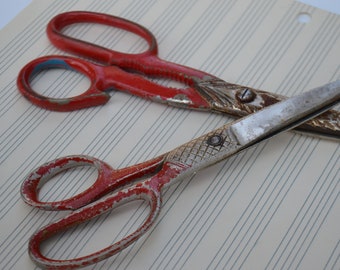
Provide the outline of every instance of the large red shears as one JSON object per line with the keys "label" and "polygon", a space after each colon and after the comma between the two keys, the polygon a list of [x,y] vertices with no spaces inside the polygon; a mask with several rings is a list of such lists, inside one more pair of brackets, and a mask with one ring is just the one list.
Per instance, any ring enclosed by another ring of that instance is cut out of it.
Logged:
{"label": "large red shears", "polygon": [[[212,111],[240,117],[253,113],[261,109],[286,98],[280,95],[226,82],[208,73],[160,59],[157,55],[158,51],[157,42],[152,33],[145,28],[133,22],[114,16],[97,13],[76,11],[64,13],[56,16],[49,23],[47,27],[47,34],[51,42],[60,49],[80,56],[92,59],[103,65],[99,65],[77,58],[62,56],[47,56],[36,59],[26,65],[20,72],[17,82],[20,92],[30,101],[36,105],[46,109],[58,111],[70,111],[103,104],[109,100],[110,96],[107,92],[108,89],[126,91],[132,94],[155,101],[181,107]],[[144,52],[136,54],[118,52],[83,41],[63,34],[63,28],[76,23],[93,23],[107,25],[129,31],[145,39],[149,48]],[[41,71],[50,68],[61,68],[75,70],[87,76],[91,82],[91,86],[83,94],[69,98],[51,98],[35,93],[30,84],[32,77]],[[330,111],[309,121],[297,128],[301,131],[334,138],[340,138],[340,125],[339,121],[340,115],[339,111]],[[163,86],[149,80],[145,76],[163,77],[184,83],[187,87],[179,89]]]}

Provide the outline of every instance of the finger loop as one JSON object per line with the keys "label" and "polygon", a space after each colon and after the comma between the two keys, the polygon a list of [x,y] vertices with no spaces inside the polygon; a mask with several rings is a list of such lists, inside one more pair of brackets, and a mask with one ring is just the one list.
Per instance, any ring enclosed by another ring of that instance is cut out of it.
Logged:
{"label": "finger loop", "polygon": [[[70,111],[105,104],[110,98],[109,94],[100,90],[95,87],[97,79],[97,73],[96,66],[83,60],[70,57],[56,56],[46,56],[34,60],[23,67],[18,76],[17,82],[18,88],[22,95],[34,104],[42,108],[57,111]],[[51,68],[59,68],[73,70],[84,75],[90,79],[91,85],[83,94],[68,98],[50,98],[42,95],[33,90],[30,83],[34,75],[42,71]]]}
{"label": "finger loop", "polygon": [[[59,14],[50,21],[47,27],[47,34],[51,42],[59,49],[96,60],[106,64],[118,64],[126,61],[126,57],[133,58],[148,55],[157,55],[158,49],[156,39],[150,31],[144,27],[131,21],[118,17],[107,14],[83,11],[72,11]],[[148,43],[149,47],[145,52],[134,54],[124,53],[112,50],[98,45],[74,38],[68,36],[62,33],[62,31],[65,27],[77,23],[90,23],[106,25],[124,30],[135,34],[141,37]]]}
{"label": "finger loop", "polygon": [[[35,263],[43,268],[64,269],[73,269],[93,264],[112,256],[121,251],[128,246],[139,239],[145,232],[151,228],[160,212],[161,204],[161,197],[158,190],[153,190],[150,186],[146,185],[142,187],[133,186],[126,190],[117,193],[71,213],[66,217],[44,227],[35,233],[31,238],[29,242],[29,250],[30,256]],[[148,216],[137,230],[127,235],[127,236],[111,245],[96,252],[85,256],[72,259],[68,259],[62,260],[49,258],[43,255],[40,249],[42,242],[56,234],[66,230],[82,222],[88,221],[101,215],[112,209],[131,201],[135,201],[136,200],[143,200],[149,203],[150,211]]]}
{"label": "finger loop", "polygon": [[75,155],[73,156],[67,156],[62,158],[56,159],[44,164],[33,171],[27,176],[21,187],[21,195],[26,204],[46,210],[59,210],[76,209],[87,204],[91,201],[96,198],[95,195],[96,190],[92,188],[93,192],[88,192],[91,188],[71,198],[65,200],[52,202],[43,202],[39,200],[39,191],[44,184],[56,175],[68,169],[81,166],[94,166],[98,171],[98,179],[92,187],[105,176],[107,171],[112,171],[111,167],[105,163],[92,157],[80,155]]}

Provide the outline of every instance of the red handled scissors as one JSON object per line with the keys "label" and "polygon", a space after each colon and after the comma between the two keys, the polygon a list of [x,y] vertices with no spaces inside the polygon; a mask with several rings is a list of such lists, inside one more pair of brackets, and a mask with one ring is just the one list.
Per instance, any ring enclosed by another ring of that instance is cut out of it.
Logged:
{"label": "red handled scissors", "polygon": [[[63,50],[77,55],[95,60],[104,65],[98,65],[77,58],[62,56],[48,56],[36,59],[29,63],[21,70],[17,81],[20,92],[29,100],[36,105],[46,109],[60,111],[69,111],[103,104],[107,102],[110,97],[106,90],[111,89],[126,91],[132,94],[155,101],[181,107],[205,110],[223,113],[239,117],[253,113],[269,105],[285,99],[285,97],[275,94],[229,83],[207,73],[160,59],[157,55],[158,51],[157,42],[152,33],[145,28],[133,22],[114,16],[97,13],[76,11],[64,13],[56,16],[49,23],[47,27],[47,34],[51,42],[57,47]],[[78,23],[95,23],[120,28],[133,33],[145,39],[148,45],[148,50],[138,54],[131,54],[118,52],[67,36],[62,32],[65,27]],[[75,70],[87,76],[91,82],[91,86],[83,94],[69,98],[51,98],[38,94],[31,88],[30,83],[33,76],[41,71],[50,68],[61,68]],[[336,111],[330,111],[298,127],[298,130],[339,139],[340,135],[340,113]],[[149,80],[145,76],[163,77],[184,83],[187,87],[179,89],[163,86]]]}
{"label": "red handled scissors", "polygon": [[[32,171],[25,180],[21,188],[22,198],[30,205],[47,210],[75,210],[66,216],[36,231],[30,239],[29,244],[29,253],[33,261],[40,266],[49,269],[69,269],[81,267],[92,264],[116,254],[140,238],[154,223],[160,211],[162,204],[162,190],[164,186],[192,175],[199,170],[229,157],[276,134],[294,127],[314,117],[340,101],[340,81],[338,81],[275,104],[235,122],[223,126],[200,137],[178,147],[171,151],[153,159],[130,167],[114,170],[108,164],[95,158],[84,156],[68,156],[51,161]],[[145,200],[149,206],[149,215],[137,230],[113,244],[95,253],[73,259],[63,260],[49,258],[42,254],[40,249],[41,243],[54,235],[80,223],[90,220],[118,206],[134,200]],[[43,202],[38,199],[38,192],[43,184],[57,174],[75,166],[94,166],[98,171],[98,177],[95,183],[90,188],[74,197],[59,202]],[[115,193],[108,195],[107,194],[116,191]]]}

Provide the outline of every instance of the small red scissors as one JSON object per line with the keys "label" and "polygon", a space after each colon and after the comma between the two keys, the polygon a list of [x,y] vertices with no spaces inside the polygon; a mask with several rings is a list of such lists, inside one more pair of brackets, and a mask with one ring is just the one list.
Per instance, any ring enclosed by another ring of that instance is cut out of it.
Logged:
{"label": "small red scissors", "polygon": [[[199,170],[229,157],[274,135],[291,128],[323,112],[340,101],[340,80],[273,105],[233,123],[225,125],[200,137],[178,147],[171,151],[153,159],[130,167],[114,170],[108,164],[95,158],[84,156],[68,156],[51,161],[32,171],[25,180],[21,188],[21,193],[24,201],[30,205],[47,210],[75,210],[63,218],[36,231],[29,241],[29,253],[33,261],[44,268],[53,269],[69,269],[81,267],[92,264],[112,256],[137,240],[153,225],[160,211],[162,204],[162,191],[163,187],[189,176],[193,175]],[[54,235],[80,223],[90,220],[118,206],[133,200],[145,200],[149,205],[150,211],[148,216],[138,229],[121,240],[95,253],[73,259],[61,260],[48,258],[42,254],[40,247],[41,243]],[[72,198],[56,202],[43,202],[39,200],[38,195],[39,190],[44,183],[63,171],[76,166],[94,166],[98,171],[98,177],[95,183],[88,189]],[[107,194],[115,191],[115,193],[108,195]]]}
{"label": "small red scissors", "polygon": [[[47,27],[47,34],[51,42],[57,47],[68,52],[92,59],[105,65],[98,65],[77,58],[62,56],[47,56],[36,59],[26,65],[20,72],[17,82],[20,92],[33,103],[45,109],[60,111],[69,111],[104,104],[109,100],[110,96],[107,92],[108,89],[121,90],[145,98],[175,106],[218,112],[239,117],[250,114],[286,98],[276,94],[258,90],[243,86],[229,83],[207,73],[160,59],[157,55],[158,51],[157,42],[152,33],[145,28],[133,22],[114,16],[97,13],[76,11],[64,13],[56,16],[49,23]],[[120,28],[133,33],[145,39],[149,47],[144,53],[132,54],[118,52],[67,36],[61,32],[65,27],[78,23],[96,23]],[[30,81],[35,74],[49,68],[61,68],[75,70],[87,76],[91,82],[91,86],[83,94],[69,98],[48,98],[37,93],[30,87]],[[340,113],[336,111],[330,111],[312,120],[297,128],[301,131],[318,134],[322,136],[340,138]],[[179,89],[163,86],[149,80],[145,76],[163,77],[184,83],[187,87]]]}

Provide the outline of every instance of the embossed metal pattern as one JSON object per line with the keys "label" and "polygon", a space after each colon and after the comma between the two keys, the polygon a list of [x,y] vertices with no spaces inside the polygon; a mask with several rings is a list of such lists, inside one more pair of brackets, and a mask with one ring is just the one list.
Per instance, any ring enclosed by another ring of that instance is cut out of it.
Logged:
{"label": "embossed metal pattern", "polygon": [[197,82],[196,87],[197,91],[209,102],[212,108],[218,111],[230,114],[236,116],[244,116],[255,112],[269,105],[271,105],[285,99],[283,96],[239,85],[226,82],[217,78],[210,77]]}
{"label": "embossed metal pattern", "polygon": [[[211,163],[217,162],[216,158],[222,154],[220,153],[232,152],[239,148],[237,141],[232,138],[228,133],[229,125],[227,124],[218,129],[217,129],[202,136],[178,147],[169,153],[167,157],[167,161],[178,163],[185,164],[191,167],[201,165],[204,161],[204,165],[208,165]],[[211,142],[211,138],[219,137],[220,143],[216,144]]]}
{"label": "embossed metal pattern", "polygon": [[[200,95],[205,98],[214,110],[236,116],[244,116],[255,112],[273,104],[287,99],[288,98],[278,94],[263,91],[239,85],[226,82],[217,78],[210,77],[197,82],[196,88]],[[302,125],[294,129],[311,134],[315,134],[323,136],[338,138],[340,137],[340,112],[336,110],[330,110],[308,121]]]}

